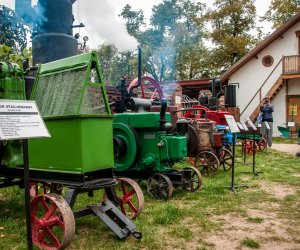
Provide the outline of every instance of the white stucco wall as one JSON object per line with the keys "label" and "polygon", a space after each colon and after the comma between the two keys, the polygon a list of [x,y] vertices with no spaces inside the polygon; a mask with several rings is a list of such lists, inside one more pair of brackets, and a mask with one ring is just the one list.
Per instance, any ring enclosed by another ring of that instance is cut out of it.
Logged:
{"label": "white stucco wall", "polygon": [[[261,86],[265,83],[261,91],[262,97],[264,97],[282,73],[282,62],[280,62],[283,56],[298,55],[298,39],[295,34],[295,31],[300,30],[300,22],[298,22],[280,37],[271,44],[260,53],[257,56],[257,58],[253,58],[245,65],[232,75],[230,76],[229,83],[239,83],[239,88],[236,89],[237,97],[237,105],[240,109],[242,120],[250,116],[259,103],[259,94],[255,95]],[[274,125],[274,134],[278,135],[277,126],[286,122],[285,95],[285,88],[283,87],[272,102],[274,105],[276,111],[274,115],[275,124]],[[270,67],[265,67],[262,63],[262,58],[267,55],[271,55],[274,59],[274,64]],[[289,86],[289,93],[298,94],[300,95],[300,81],[298,84],[292,83]],[[246,107],[254,96],[253,100],[247,108]],[[274,73],[270,74],[274,69]]]}
{"label": "white stucco wall", "polygon": [[286,113],[286,107],[285,103],[286,99],[285,88],[283,88],[276,96],[272,101],[272,103],[274,106],[273,121],[274,119],[273,126],[273,135],[275,136],[279,136],[282,134],[278,131],[277,126],[286,126],[286,119],[285,121]]}

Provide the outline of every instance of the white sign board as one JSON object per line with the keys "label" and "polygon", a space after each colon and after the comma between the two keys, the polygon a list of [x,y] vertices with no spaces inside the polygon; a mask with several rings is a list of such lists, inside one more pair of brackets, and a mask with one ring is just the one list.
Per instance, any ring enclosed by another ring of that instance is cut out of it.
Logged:
{"label": "white sign board", "polygon": [[36,138],[51,137],[45,125],[43,120],[40,115],[39,111],[34,101],[27,101],[5,100],[0,100],[0,140],[8,140],[21,139]]}
{"label": "white sign board", "polygon": [[270,130],[270,126],[269,126],[268,122],[265,121],[264,124],[265,122],[265,128],[266,126],[267,130]]}
{"label": "white sign board", "polygon": [[241,125],[242,125],[245,131],[249,131],[249,130],[246,124],[244,123],[246,122],[241,121]]}
{"label": "white sign board", "polygon": [[244,128],[240,122],[236,122],[236,123],[240,130],[244,130]]}
{"label": "white sign board", "polygon": [[226,120],[230,130],[232,133],[236,133],[240,132],[240,131],[233,116],[231,115],[224,115],[224,116]]}
{"label": "white sign board", "polygon": [[246,121],[253,130],[257,130],[256,126],[254,125],[250,119],[251,118],[247,118],[247,120]]}
{"label": "white sign board", "polygon": [[288,125],[286,126],[291,127],[295,126],[295,122],[288,122]]}
{"label": "white sign board", "polygon": [[181,104],[181,97],[179,96],[175,96],[175,104]]}

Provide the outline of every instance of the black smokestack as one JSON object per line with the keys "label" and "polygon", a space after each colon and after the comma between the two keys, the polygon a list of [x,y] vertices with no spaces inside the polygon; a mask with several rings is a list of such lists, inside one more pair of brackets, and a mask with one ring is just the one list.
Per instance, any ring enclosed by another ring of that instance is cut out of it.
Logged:
{"label": "black smokestack", "polygon": [[72,56],[77,54],[77,40],[72,35],[72,26],[73,22],[72,5],[76,0],[39,0],[36,7],[32,8],[31,5],[31,0],[16,0],[16,11],[24,20],[33,24],[34,30],[32,44],[33,64],[38,64],[45,63],[64,58]]}

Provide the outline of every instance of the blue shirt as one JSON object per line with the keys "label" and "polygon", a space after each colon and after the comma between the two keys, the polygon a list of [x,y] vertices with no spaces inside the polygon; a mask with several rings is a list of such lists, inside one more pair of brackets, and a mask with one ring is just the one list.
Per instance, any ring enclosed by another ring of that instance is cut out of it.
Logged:
{"label": "blue shirt", "polygon": [[261,107],[262,117],[262,121],[273,122],[273,116],[272,114],[274,110],[274,106],[271,104],[265,104]]}

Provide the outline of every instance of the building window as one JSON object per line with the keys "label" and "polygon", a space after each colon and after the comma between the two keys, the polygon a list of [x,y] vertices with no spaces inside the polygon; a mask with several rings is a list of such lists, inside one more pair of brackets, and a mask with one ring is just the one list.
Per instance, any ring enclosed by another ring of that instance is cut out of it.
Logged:
{"label": "building window", "polygon": [[274,58],[270,55],[266,55],[268,56],[264,56],[262,59],[262,63],[265,67],[269,67],[273,65],[274,62]]}

